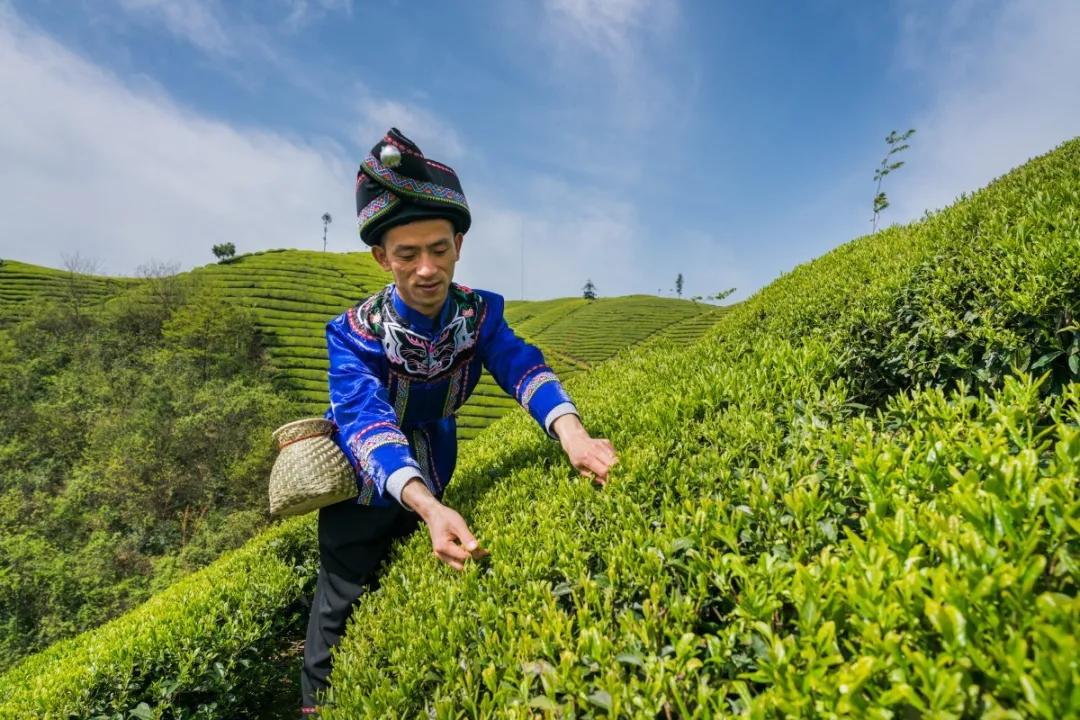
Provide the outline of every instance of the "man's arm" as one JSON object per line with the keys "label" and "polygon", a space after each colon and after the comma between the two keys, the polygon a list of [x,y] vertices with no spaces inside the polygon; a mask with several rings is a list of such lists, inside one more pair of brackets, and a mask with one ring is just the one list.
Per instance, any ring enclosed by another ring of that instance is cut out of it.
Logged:
{"label": "man's arm", "polygon": [[568,414],[560,417],[554,421],[553,427],[570,462],[584,477],[590,477],[600,485],[606,484],[611,466],[618,460],[614,447],[609,440],[602,438],[592,438],[587,432],[576,414]]}
{"label": "man's arm", "polygon": [[375,348],[368,348],[333,321],[325,328],[329,362],[328,382],[331,413],[343,440],[355,458],[360,495],[388,495],[399,502],[401,489],[408,480],[420,474],[418,464],[411,454],[407,439],[399,427],[395,413],[389,402],[387,390],[370,365],[381,351]]}
{"label": "man's arm", "polygon": [[[459,513],[439,502],[424,484],[416,461],[411,455],[406,437],[399,428],[385,388],[363,357],[363,349],[353,339],[332,323],[327,325],[327,344],[330,361],[329,384],[332,415],[346,443],[357,459],[360,492],[387,494],[407,509],[417,512],[427,524],[432,539],[433,553],[444,562],[460,571],[467,556],[478,558],[487,554],[479,545]],[[373,356],[380,351],[372,350]]]}
{"label": "man's arm", "polygon": [[537,347],[526,342],[514,333],[503,316],[503,297],[494,293],[485,293],[489,308],[481,338],[480,352],[484,366],[503,390],[517,401],[553,439],[558,439],[552,427],[555,421],[564,415],[577,414],[577,409]]}
{"label": "man's arm", "polygon": [[461,515],[451,508],[442,504],[418,477],[405,484],[401,495],[402,503],[419,514],[427,526],[432,540],[433,554],[447,564],[457,570],[463,570],[464,562],[469,558],[478,559],[489,554],[487,550],[480,547]]}
{"label": "man's arm", "polygon": [[484,365],[503,389],[522,405],[551,437],[558,439],[572,464],[585,476],[591,477],[601,484],[606,483],[610,467],[618,460],[610,440],[591,438],[582,424],[576,407],[552,370],[545,362],[542,352],[516,335],[506,322],[502,314],[503,305],[501,297],[493,293],[488,295],[491,299],[492,328],[484,338],[482,349]]}

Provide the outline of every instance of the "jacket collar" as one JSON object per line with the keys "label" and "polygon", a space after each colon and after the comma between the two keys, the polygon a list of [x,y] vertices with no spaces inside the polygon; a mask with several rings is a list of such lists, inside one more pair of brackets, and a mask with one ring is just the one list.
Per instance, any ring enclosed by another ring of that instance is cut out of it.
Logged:
{"label": "jacket collar", "polygon": [[407,305],[397,292],[395,284],[391,283],[390,292],[393,308],[401,320],[405,322],[410,329],[427,334],[433,334],[444,326],[448,318],[452,305],[449,291],[438,318],[432,319]]}

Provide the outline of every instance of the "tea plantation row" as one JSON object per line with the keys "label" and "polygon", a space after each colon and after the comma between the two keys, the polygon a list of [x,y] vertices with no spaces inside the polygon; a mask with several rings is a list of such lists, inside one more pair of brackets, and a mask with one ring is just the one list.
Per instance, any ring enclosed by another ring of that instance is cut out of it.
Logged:
{"label": "tea plantation row", "polygon": [[490,563],[472,566],[461,579],[431,561],[425,537],[411,538],[378,590],[361,600],[337,656],[328,718],[601,716],[709,718],[723,715],[857,717],[1070,717],[1080,713],[1078,566],[1080,543],[1080,141],[1073,141],[925,221],[860,239],[778,281],[726,318],[703,342],[682,353],[674,346],[601,368],[573,386],[591,427],[614,440],[622,463],[609,487],[594,491],[518,418],[471,443],[448,501],[466,512],[492,552]]}
{"label": "tea plantation row", "polygon": [[[1075,139],[926,220],[861,238],[783,277],[731,312],[697,344],[652,342],[640,352],[571,379],[569,387],[593,432],[614,439],[622,460],[609,486],[598,491],[570,470],[556,447],[518,412],[465,446],[447,500],[469,518],[493,555],[459,576],[434,561],[422,532],[402,545],[377,591],[362,599],[336,657],[333,698],[323,717],[715,717],[723,715],[857,717],[1064,717],[1080,713],[1080,671],[1077,667],[1080,420],[1080,141]],[[130,615],[31,658],[0,677],[0,717],[135,716],[160,717],[252,716],[267,692],[271,654],[294,625],[296,600],[310,590],[314,524],[306,517],[282,525]]]}

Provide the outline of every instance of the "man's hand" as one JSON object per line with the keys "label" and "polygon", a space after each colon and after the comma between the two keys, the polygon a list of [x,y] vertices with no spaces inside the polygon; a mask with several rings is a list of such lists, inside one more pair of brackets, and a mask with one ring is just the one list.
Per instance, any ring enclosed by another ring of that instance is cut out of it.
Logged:
{"label": "man's hand", "polygon": [[613,445],[608,439],[592,438],[584,428],[576,414],[567,414],[559,417],[554,422],[552,427],[558,437],[567,456],[573,466],[585,477],[590,477],[600,485],[606,484],[610,467],[618,461]]}
{"label": "man's hand", "polygon": [[427,525],[432,542],[433,554],[456,570],[463,570],[464,562],[469,558],[478,559],[488,555],[488,551],[480,547],[461,515],[451,508],[440,503],[418,477],[404,484],[401,495],[402,500],[419,514]]}

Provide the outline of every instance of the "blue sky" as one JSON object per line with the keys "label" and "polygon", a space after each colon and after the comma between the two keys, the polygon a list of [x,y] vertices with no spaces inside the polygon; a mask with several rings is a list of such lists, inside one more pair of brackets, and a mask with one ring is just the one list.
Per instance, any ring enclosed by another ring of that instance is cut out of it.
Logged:
{"label": "blue sky", "polygon": [[1080,133],[1080,2],[645,2],[641,0],[567,0],[439,2],[152,0],[0,0],[0,92],[13,100],[0,109],[0,255],[60,268],[76,254],[103,273],[131,275],[148,262],[173,263],[183,269],[212,262],[211,244],[232,240],[240,252],[279,247],[322,248],[321,213],[330,211],[329,250],[365,250],[356,233],[353,183],[358,161],[392,124],[459,173],[475,215],[456,279],[518,299],[576,295],[589,277],[602,295],[668,292],[681,271],[687,296],[736,287],[741,299],[795,266],[869,231],[874,174],[890,130],[916,127],[904,167],[885,180],[891,202],[880,223],[912,221]]}

